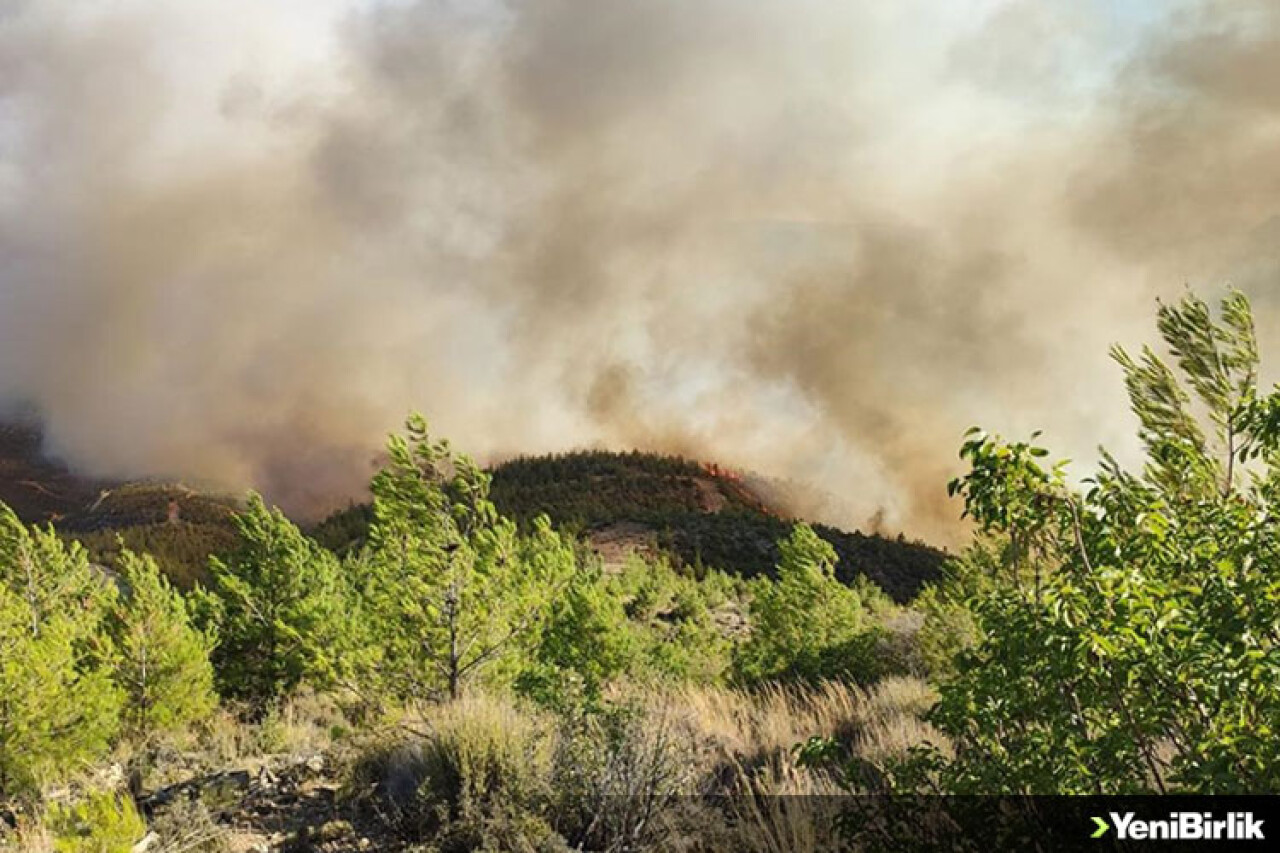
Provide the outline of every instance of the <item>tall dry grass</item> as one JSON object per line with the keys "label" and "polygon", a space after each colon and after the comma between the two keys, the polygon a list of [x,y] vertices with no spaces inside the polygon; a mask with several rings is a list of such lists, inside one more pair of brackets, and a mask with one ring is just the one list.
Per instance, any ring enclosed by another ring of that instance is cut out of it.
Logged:
{"label": "tall dry grass", "polygon": [[501,696],[474,695],[403,720],[397,737],[383,737],[357,764],[356,787],[378,792],[376,805],[417,840],[492,841],[496,832],[509,841],[512,833],[530,833],[542,842],[553,832],[583,849],[610,849],[615,840],[644,838],[643,849],[688,851],[730,849],[759,853],[832,849],[836,795],[847,792],[833,770],[801,766],[795,748],[812,736],[836,739],[849,757],[877,764],[925,741],[946,745],[922,717],[935,699],[928,685],[914,678],[893,678],[867,689],[832,682],[813,687],[776,687],[755,691],[700,687],[618,689],[610,697],[616,708],[627,709],[620,725],[587,717],[575,724]]}
{"label": "tall dry grass", "polygon": [[815,687],[774,687],[752,692],[720,688],[686,687],[672,696],[655,697],[663,706],[681,708],[688,726],[706,745],[703,773],[715,775],[715,792],[725,795],[720,801],[725,820],[713,834],[710,821],[685,825],[677,836],[694,843],[689,849],[732,849],[750,853],[816,853],[840,848],[841,840],[833,825],[843,806],[836,797],[847,792],[833,770],[800,766],[795,747],[812,736],[837,739],[850,759],[860,759],[873,767],[927,741],[948,749],[944,738],[922,718],[936,698],[931,688],[920,679],[898,676],[865,689],[832,681]]}
{"label": "tall dry grass", "polygon": [[683,709],[696,731],[711,742],[720,757],[733,760],[748,768],[767,766],[779,767],[778,760],[791,754],[795,745],[813,736],[833,738],[845,745],[852,756],[876,762],[928,740],[945,748],[943,736],[922,718],[935,699],[933,689],[919,678],[891,677],[867,689],[832,681],[813,687],[772,686],[752,692],[723,688],[687,687],[657,699]]}

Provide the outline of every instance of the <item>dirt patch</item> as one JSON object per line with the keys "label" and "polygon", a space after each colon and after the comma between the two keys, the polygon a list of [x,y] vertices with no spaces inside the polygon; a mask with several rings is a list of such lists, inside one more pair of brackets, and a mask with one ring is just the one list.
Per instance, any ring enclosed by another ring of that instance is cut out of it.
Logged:
{"label": "dirt patch", "polygon": [[593,550],[600,556],[606,572],[619,572],[634,553],[646,558],[655,558],[661,553],[656,532],[649,526],[634,522],[619,522],[594,529],[587,533],[587,538]]}

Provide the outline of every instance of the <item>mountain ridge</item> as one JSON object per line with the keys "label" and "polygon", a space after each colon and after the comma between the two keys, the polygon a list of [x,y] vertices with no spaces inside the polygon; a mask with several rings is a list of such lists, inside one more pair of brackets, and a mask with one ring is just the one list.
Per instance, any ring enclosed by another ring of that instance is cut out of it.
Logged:
{"label": "mountain ridge", "polygon": [[[558,526],[575,532],[610,565],[625,560],[632,552],[669,558],[677,567],[695,574],[709,567],[746,577],[771,573],[777,560],[777,543],[798,519],[769,499],[751,475],[718,464],[641,451],[619,452],[592,450],[513,458],[491,467],[492,499],[500,512],[525,526],[544,513]],[[234,549],[237,539],[233,517],[239,498],[196,491],[180,484],[150,481],[124,482],[82,477],[42,452],[39,428],[28,424],[0,423],[0,497],[25,523],[52,523],[59,532],[84,544],[96,561],[111,564],[122,546],[153,553],[177,585],[187,588],[202,580],[209,556]],[[864,574],[898,601],[907,601],[940,573],[945,552],[922,543],[814,523],[813,527],[838,553],[837,576],[848,584]],[[327,547],[340,553],[360,545],[370,520],[369,504],[354,504],[305,529]]]}

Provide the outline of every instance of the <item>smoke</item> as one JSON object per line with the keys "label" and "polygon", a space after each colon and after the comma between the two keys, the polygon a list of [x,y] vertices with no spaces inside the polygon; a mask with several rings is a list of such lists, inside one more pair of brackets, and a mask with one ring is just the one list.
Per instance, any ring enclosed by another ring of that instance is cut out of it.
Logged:
{"label": "smoke", "polygon": [[481,459],[589,445],[670,450],[809,483],[835,497],[821,514],[848,527],[875,523],[945,540],[955,533],[957,508],[944,499],[960,433],[974,422],[1014,435],[1043,427],[1054,447],[1087,460],[1098,442],[1131,453],[1131,426],[1107,345],[1148,339],[1155,296],[1236,283],[1256,300],[1264,338],[1275,335],[1280,187],[1280,16],[1265,2],[904,2],[854,4],[820,0],[519,0],[116,2],[12,0],[0,9],[0,403],[35,406],[54,450],[94,475],[175,476],[231,487],[256,486],[297,511],[317,511],[359,492],[382,437],[412,408]]}

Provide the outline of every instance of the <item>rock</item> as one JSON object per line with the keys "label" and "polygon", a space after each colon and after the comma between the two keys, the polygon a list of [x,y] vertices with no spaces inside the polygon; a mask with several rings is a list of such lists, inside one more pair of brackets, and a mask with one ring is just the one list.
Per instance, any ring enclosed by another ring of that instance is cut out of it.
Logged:
{"label": "rock", "polygon": [[152,831],[147,833],[144,837],[131,848],[131,853],[146,853],[151,850],[159,842],[160,838],[156,832]]}

